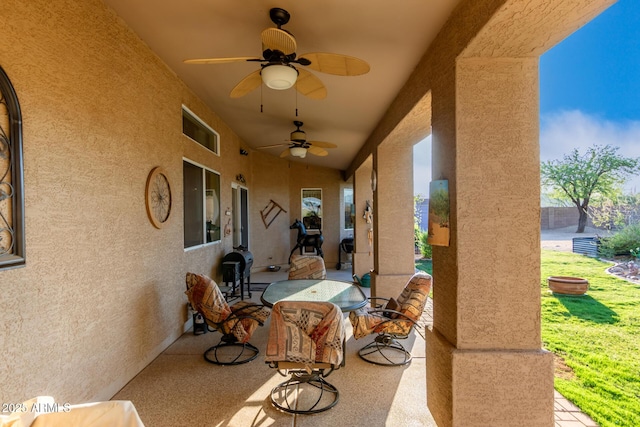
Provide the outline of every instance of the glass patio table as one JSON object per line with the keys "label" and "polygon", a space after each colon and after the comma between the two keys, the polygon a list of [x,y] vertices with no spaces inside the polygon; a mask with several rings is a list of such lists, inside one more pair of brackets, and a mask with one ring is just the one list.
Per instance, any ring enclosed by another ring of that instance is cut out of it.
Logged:
{"label": "glass patio table", "polygon": [[344,312],[348,311],[352,311],[365,306],[367,302],[367,298],[359,287],[350,282],[326,279],[301,279],[296,280],[286,280],[273,282],[266,288],[261,297],[261,301],[268,307],[272,307],[276,302],[284,300],[293,301],[326,301],[334,303]]}

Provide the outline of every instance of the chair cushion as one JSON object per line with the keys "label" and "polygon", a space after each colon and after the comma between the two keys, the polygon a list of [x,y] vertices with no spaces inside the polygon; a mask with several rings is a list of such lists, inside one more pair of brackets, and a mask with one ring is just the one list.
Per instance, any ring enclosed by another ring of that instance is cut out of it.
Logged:
{"label": "chair cushion", "polygon": [[293,255],[291,261],[288,278],[289,280],[298,279],[326,279],[326,270],[323,258],[319,256],[311,256]]}
{"label": "chair cushion", "polygon": [[[396,319],[386,316],[380,312],[374,313],[381,308],[363,307],[350,313],[349,318],[353,326],[353,336],[357,339],[362,338],[373,333],[381,333],[399,336],[405,336],[409,334],[414,323],[405,319],[405,317],[396,315]],[[396,310],[416,323],[424,310],[431,287],[431,276],[425,273],[416,273],[408,282],[397,301],[400,307]]]}
{"label": "chair cushion", "polygon": [[[247,301],[239,301],[231,307],[232,314],[223,325],[223,332],[233,334],[239,342],[246,343],[250,338],[259,325],[264,323],[269,316],[271,311],[269,308]],[[241,318],[244,316],[251,316],[249,317]]]}
{"label": "chair cushion", "polygon": [[[388,302],[385,304],[384,308],[389,310],[398,311],[401,307],[397,300],[393,298],[390,298]],[[395,318],[399,316],[395,313],[388,313],[387,316],[391,318]]]}
{"label": "chair cushion", "polygon": [[207,322],[216,328],[222,322],[232,313],[230,308],[215,282],[207,276],[191,273],[186,273],[186,283],[187,291],[185,292],[192,307],[197,311],[202,314]]}
{"label": "chair cushion", "polygon": [[191,273],[187,273],[186,278],[187,289],[186,294],[192,307],[203,316],[208,325],[225,334],[233,334],[237,341],[243,343],[248,342],[256,328],[269,316],[270,310],[264,306],[246,301],[240,301],[230,308],[215,282],[207,276]]}
{"label": "chair cushion", "polygon": [[401,294],[398,298],[398,303],[401,307],[396,311],[398,311],[416,322],[421,316],[425,306],[432,284],[432,277],[426,273],[416,273],[410,280],[403,290]]}
{"label": "chair cushion", "polygon": [[338,367],[343,361],[343,343],[345,336],[344,320],[341,311],[334,303],[326,302],[279,301],[273,307],[265,360],[267,362],[293,362],[304,365],[309,373],[315,363],[327,363]]}

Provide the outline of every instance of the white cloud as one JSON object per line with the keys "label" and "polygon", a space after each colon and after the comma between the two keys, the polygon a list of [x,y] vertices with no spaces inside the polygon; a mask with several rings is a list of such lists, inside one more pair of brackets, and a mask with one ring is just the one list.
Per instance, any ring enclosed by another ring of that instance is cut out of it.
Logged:
{"label": "white cloud", "polygon": [[[540,127],[540,144],[542,161],[562,159],[564,155],[570,153],[575,147],[581,152],[594,145],[608,145],[619,147],[618,154],[627,157],[640,158],[640,121],[633,121],[615,122],[586,114],[578,110],[571,110],[542,116]],[[624,188],[629,191],[640,191],[640,176],[630,178]]]}
{"label": "white cloud", "polygon": [[[571,110],[542,116],[540,123],[540,157],[542,161],[561,159],[575,148],[582,152],[594,145],[610,145],[619,148],[618,153],[623,156],[636,158],[640,156],[640,121],[630,121],[618,122],[602,119],[596,116],[586,114],[578,110]],[[431,178],[431,135],[424,140],[414,146],[414,194],[428,195]],[[640,192],[640,175],[629,179],[625,187],[626,191]]]}

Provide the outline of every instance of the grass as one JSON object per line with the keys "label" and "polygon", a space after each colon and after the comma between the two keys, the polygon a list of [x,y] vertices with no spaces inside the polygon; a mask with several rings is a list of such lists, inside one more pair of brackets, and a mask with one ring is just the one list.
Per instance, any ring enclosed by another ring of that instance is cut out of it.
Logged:
{"label": "grass", "polygon": [[417,259],[415,262],[415,266],[417,270],[423,271],[429,274],[432,274],[432,261],[431,259],[427,259],[421,258],[423,259]]}
{"label": "grass", "polygon": [[[556,355],[556,367],[555,388],[603,427],[616,426],[640,426],[640,286],[614,277],[604,271],[610,265],[578,254],[543,250],[541,255],[542,325],[543,346]],[[589,280],[590,288],[586,296],[565,296],[552,294],[548,289],[546,278],[551,275],[584,277]]]}

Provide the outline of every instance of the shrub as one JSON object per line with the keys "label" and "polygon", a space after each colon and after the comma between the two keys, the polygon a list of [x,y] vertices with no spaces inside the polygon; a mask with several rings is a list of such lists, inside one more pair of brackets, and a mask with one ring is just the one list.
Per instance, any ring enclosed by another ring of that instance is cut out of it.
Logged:
{"label": "shrub", "polygon": [[428,233],[429,232],[421,232],[421,233],[419,237],[419,248],[422,255],[425,258],[431,259],[432,257],[432,247],[431,245],[427,243]]}
{"label": "shrub", "polygon": [[634,250],[640,246],[640,224],[633,224],[625,227],[610,237],[600,239],[599,252],[600,256],[607,258],[612,258],[617,255],[629,255],[631,250]]}

